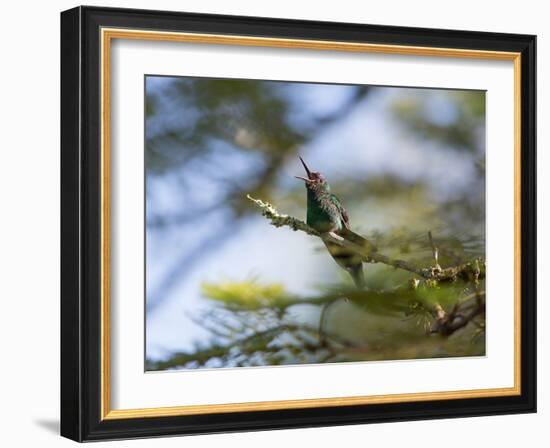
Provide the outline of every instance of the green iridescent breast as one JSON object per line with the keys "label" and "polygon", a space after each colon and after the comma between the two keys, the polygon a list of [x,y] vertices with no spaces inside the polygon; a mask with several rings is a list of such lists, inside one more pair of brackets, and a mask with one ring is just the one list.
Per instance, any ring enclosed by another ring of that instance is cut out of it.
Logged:
{"label": "green iridescent breast", "polygon": [[307,203],[307,224],[322,233],[330,231],[341,230],[343,226],[342,219],[338,205],[335,202],[335,197],[330,192],[317,189],[308,188]]}

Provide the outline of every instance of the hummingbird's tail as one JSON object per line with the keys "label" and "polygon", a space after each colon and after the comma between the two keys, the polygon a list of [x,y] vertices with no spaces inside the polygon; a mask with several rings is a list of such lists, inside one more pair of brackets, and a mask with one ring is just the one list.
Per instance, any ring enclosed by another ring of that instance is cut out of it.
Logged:
{"label": "hummingbird's tail", "polygon": [[[355,256],[349,258],[343,266],[350,274],[355,284],[358,289],[364,289],[365,285],[365,279],[363,269],[362,259],[357,257],[357,254],[354,253]],[[338,232],[339,235],[345,239],[363,248],[362,254],[367,256],[372,253],[377,251],[377,247],[367,239],[360,235],[345,227]]]}
{"label": "hummingbird's tail", "polygon": [[330,254],[340,267],[347,271],[351,276],[355,284],[358,289],[363,289],[365,285],[362,260],[361,256],[349,249],[332,242],[324,241],[325,244]]}
{"label": "hummingbird's tail", "polygon": [[362,263],[361,263],[351,266],[347,269],[351,276],[354,282],[356,287],[361,290],[362,289],[364,289],[365,285],[365,280]]}

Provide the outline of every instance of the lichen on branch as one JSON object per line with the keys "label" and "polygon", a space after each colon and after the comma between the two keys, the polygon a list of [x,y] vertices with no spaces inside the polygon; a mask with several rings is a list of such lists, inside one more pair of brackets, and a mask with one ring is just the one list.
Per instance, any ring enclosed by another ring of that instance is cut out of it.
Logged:
{"label": "lichen on branch", "polygon": [[280,214],[274,206],[268,202],[256,199],[247,194],[247,198],[256,204],[262,211],[262,215],[271,221],[272,225],[276,227],[289,227],[295,231],[302,231],[313,236],[321,237],[321,234],[301,220],[284,214]]}

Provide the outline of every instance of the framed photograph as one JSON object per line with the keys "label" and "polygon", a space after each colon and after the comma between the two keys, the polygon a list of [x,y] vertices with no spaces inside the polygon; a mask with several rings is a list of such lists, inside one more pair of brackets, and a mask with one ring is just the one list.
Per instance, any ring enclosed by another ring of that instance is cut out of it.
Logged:
{"label": "framed photograph", "polygon": [[79,7],[61,13],[61,229],[62,235],[61,434],[78,441],[533,412],[536,408],[536,347],[535,36],[88,7]]}

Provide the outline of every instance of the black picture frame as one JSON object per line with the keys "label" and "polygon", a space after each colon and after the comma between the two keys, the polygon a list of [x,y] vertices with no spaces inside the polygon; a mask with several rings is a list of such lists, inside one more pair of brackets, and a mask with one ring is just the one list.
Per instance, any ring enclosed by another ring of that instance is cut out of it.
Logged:
{"label": "black picture frame", "polygon": [[[536,412],[536,61],[536,36],[528,35],[289,20],[91,7],[78,7],[61,13],[61,435],[79,441],[289,428]],[[101,257],[100,110],[101,87],[100,78],[100,31],[102,27],[313,40],[321,40],[511,52],[521,53],[521,359],[521,395],[510,396],[277,410],[101,420]]]}

